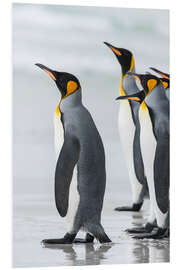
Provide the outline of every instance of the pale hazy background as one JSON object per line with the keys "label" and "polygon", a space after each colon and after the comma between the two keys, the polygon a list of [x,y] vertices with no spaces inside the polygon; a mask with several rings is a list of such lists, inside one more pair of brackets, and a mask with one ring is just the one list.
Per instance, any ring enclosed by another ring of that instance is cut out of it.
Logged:
{"label": "pale hazy background", "polygon": [[[126,166],[121,150],[117,126],[117,116],[119,104],[115,99],[119,95],[120,75],[120,67],[113,53],[102,42],[107,41],[116,46],[123,47],[132,51],[135,57],[137,72],[146,72],[150,66],[169,72],[169,14],[167,10],[156,10],[113,8],[107,8],[21,4],[13,4],[13,11],[13,149],[13,205],[14,209],[13,218],[14,235],[13,239],[14,255],[14,266],[48,266],[123,263],[162,262],[169,260],[169,251],[168,240],[157,241],[135,241],[124,233],[124,229],[142,222],[142,216],[147,217],[147,202],[141,214],[123,213],[114,212],[113,208],[120,205],[131,203],[131,193]],[[100,247],[96,244],[95,249],[77,245],[72,247],[55,250],[45,249],[40,246],[40,242],[43,238],[60,237],[65,233],[65,226],[63,221],[57,213],[54,202],[54,178],[55,160],[53,134],[53,114],[59,101],[60,95],[52,79],[33,64],[38,62],[60,71],[65,71],[76,75],[80,80],[83,90],[83,101],[91,113],[102,137],[106,152],[107,184],[102,221],[107,232],[112,239],[117,244],[109,249]]]}

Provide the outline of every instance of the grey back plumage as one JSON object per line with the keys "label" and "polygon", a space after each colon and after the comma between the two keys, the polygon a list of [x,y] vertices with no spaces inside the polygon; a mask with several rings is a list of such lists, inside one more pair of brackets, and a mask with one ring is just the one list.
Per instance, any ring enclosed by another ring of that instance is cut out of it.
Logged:
{"label": "grey back plumage", "polygon": [[154,163],[154,180],[156,197],[157,203],[162,213],[166,213],[169,208],[169,101],[164,90],[163,86],[160,82],[145,99],[145,101],[148,107],[153,127],[154,135],[156,139],[157,143],[155,158]]}
{"label": "grey back plumage", "polygon": [[147,105],[150,112],[151,120],[153,124],[155,136],[157,137],[160,136],[169,136],[169,101],[167,97],[162,84],[160,82],[145,99],[145,101]]}

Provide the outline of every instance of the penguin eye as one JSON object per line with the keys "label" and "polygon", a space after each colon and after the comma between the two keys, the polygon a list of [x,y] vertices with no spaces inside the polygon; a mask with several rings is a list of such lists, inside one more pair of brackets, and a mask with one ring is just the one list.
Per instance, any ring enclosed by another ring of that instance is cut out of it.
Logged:
{"label": "penguin eye", "polygon": [[147,83],[148,91],[151,92],[153,88],[157,85],[157,80],[153,79],[149,79]]}
{"label": "penguin eye", "polygon": [[77,82],[73,81],[68,81],[67,86],[67,95],[69,95],[76,91],[78,89],[78,85]]}

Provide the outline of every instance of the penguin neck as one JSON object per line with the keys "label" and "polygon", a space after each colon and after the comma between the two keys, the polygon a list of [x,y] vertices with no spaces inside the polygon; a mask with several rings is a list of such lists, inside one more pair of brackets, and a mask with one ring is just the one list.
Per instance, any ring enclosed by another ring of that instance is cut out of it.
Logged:
{"label": "penguin neck", "polygon": [[167,99],[166,96],[163,86],[162,87],[161,83],[157,85],[145,99],[146,104],[152,109],[158,108],[156,107],[159,106],[162,101]]}
{"label": "penguin neck", "polygon": [[74,107],[78,106],[82,104],[82,99],[81,88],[77,90],[77,91],[63,99],[62,97],[59,105],[60,111],[60,112],[64,113],[69,110],[73,107]]}
{"label": "penguin neck", "polygon": [[[134,93],[139,91],[136,84],[135,79],[131,76],[130,76],[127,74],[123,75],[122,73],[121,77],[120,94],[122,96],[128,95],[130,94],[134,94]],[[135,66],[132,70],[132,72],[135,72]]]}

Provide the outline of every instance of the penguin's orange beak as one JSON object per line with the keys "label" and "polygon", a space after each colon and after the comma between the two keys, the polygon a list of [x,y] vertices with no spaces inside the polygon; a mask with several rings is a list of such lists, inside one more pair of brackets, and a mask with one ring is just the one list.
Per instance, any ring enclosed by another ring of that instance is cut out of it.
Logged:
{"label": "penguin's orange beak", "polygon": [[115,99],[117,100],[122,99],[126,99],[135,101],[139,101],[137,102],[141,101],[139,97],[129,96],[120,96]]}
{"label": "penguin's orange beak", "polygon": [[53,73],[54,73],[54,71],[47,67],[41,64],[38,63],[34,64],[43,70],[48,74],[49,74],[50,77],[55,81],[56,81],[56,78]]}
{"label": "penguin's orange beak", "polygon": [[170,79],[170,75],[159,70],[155,68],[151,67],[150,68],[150,69],[159,74],[162,78],[169,79]]}
{"label": "penguin's orange beak", "polygon": [[117,56],[121,56],[122,54],[117,48],[106,42],[103,43],[108,46]]}
{"label": "penguin's orange beak", "polygon": [[118,100],[125,100],[123,99],[131,100],[141,103],[142,103],[145,98],[146,95],[145,94],[144,90],[142,90],[138,92],[131,95],[124,96],[120,96],[115,99]]}

